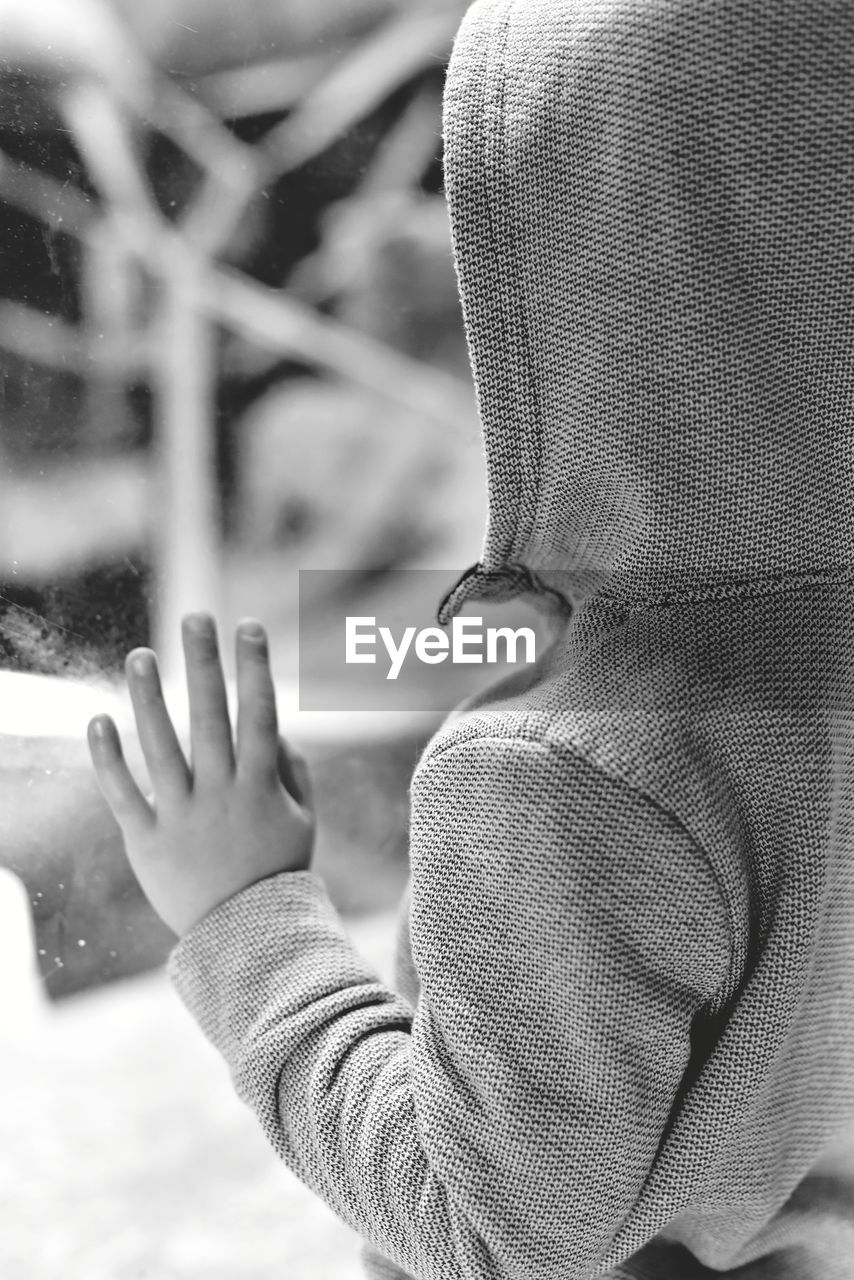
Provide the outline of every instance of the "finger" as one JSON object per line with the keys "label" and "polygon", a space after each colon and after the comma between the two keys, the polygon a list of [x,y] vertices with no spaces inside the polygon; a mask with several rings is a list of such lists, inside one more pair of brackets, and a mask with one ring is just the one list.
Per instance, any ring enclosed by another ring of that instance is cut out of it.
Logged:
{"label": "finger", "polygon": [[190,791],[190,773],[176,734],[164,702],[155,656],[151,650],[142,648],[132,651],[128,656],[126,667],[129,688],[141,745],[157,802],[183,799]]}
{"label": "finger", "polygon": [[124,758],[119,735],[115,724],[109,716],[101,715],[91,720],[88,727],[88,741],[93,764],[98,781],[106,801],[122,829],[140,828],[145,829],[154,823],[154,814],[133,777]]}
{"label": "finger", "polygon": [[236,656],[238,703],[237,732],[237,769],[244,776],[267,782],[275,780],[277,773],[278,743],[278,724],[274,684],[270,668],[267,635],[260,623],[252,619],[245,619],[238,626],[236,637]]}
{"label": "finger", "polygon": [[210,615],[200,613],[186,616],[183,620],[182,630],[189,698],[192,763],[195,780],[221,782],[232,774],[234,766],[234,754],[225,683],[219,656],[216,626]]}
{"label": "finger", "polygon": [[295,802],[310,812],[314,812],[313,790],[308,767],[303,757],[284,738],[280,737],[278,752],[278,771],[281,781]]}

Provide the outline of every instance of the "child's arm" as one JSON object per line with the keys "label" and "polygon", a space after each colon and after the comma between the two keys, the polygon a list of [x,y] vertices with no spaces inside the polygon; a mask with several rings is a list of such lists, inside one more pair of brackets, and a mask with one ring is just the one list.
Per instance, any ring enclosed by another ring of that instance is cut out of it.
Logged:
{"label": "child's arm", "polygon": [[[580,758],[530,739],[473,737],[427,756],[415,776],[412,801],[412,940],[422,989],[416,1010],[380,982],[349,941],[318,877],[307,869],[271,876],[277,858],[286,867],[290,810],[263,857],[255,852],[261,830],[230,828],[231,860],[243,877],[242,848],[249,846],[252,875],[191,928],[172,954],[170,972],[186,1004],[229,1064],[238,1092],[254,1110],[278,1155],[348,1223],[397,1264],[423,1280],[564,1279],[590,1275],[631,1210],[652,1167],[689,1062],[694,1020],[722,986],[729,964],[729,919],[714,875],[694,841],[650,802]],[[226,847],[220,832],[201,822],[173,856],[206,880],[205,841],[213,841],[217,865]],[[100,769],[107,791],[133,798],[114,763]],[[177,810],[195,802],[176,772]],[[150,864],[161,870],[169,860],[151,847]]]}

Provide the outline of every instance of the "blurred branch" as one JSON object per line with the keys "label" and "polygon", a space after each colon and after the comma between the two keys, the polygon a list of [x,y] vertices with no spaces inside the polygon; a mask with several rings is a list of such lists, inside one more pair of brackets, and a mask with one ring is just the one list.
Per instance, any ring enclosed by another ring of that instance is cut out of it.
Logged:
{"label": "blurred branch", "polygon": [[77,328],[57,318],[41,313],[17,303],[4,301],[0,305],[0,347],[34,364],[45,365],[64,373],[72,372],[85,373],[90,360],[89,344]]}
{"label": "blurred branch", "polygon": [[[201,194],[188,216],[188,235],[201,255],[211,250],[219,239],[219,225],[230,209],[244,207],[263,179],[263,161],[254,149],[239,142],[204,107],[164,80],[147,123],[153,123],[188,153],[206,172]],[[80,84],[66,92],[61,104],[95,183],[112,206],[114,216],[122,222],[132,241],[169,224],[157,206],[131,138],[127,119],[108,93],[96,84]]]}
{"label": "blurred branch", "polygon": [[[102,558],[106,546],[117,556],[138,553],[150,524],[151,492],[148,460],[137,450],[105,455],[87,454],[84,466],[79,459],[42,459],[44,466],[37,469],[15,467],[10,458],[0,455],[0,472],[3,484],[3,500],[0,506],[0,577],[17,572],[23,580],[46,583]],[[98,511],[98,520],[91,519],[94,509]]]}
{"label": "blurred branch", "polygon": [[[111,329],[88,334],[54,316],[48,316],[11,301],[4,301],[0,306],[0,347],[27,360],[63,371],[90,374],[93,366],[134,378],[147,367],[149,355],[145,335],[136,333],[130,342]],[[53,232],[69,234],[87,246],[101,235],[106,214],[103,205],[70,184],[61,184],[49,176],[12,160],[0,152],[0,199],[41,222]]]}
{"label": "blurred branch", "polygon": [[300,57],[279,59],[210,74],[198,80],[197,96],[214,112],[225,119],[238,119],[250,116],[289,110],[310,90],[338,59],[338,55],[305,55]]}
{"label": "blurred branch", "polygon": [[33,363],[53,368],[60,372],[91,375],[93,365],[119,372],[126,377],[135,376],[146,364],[146,354],[137,342],[126,346],[109,334],[100,335],[97,341],[57,317],[44,314],[20,304],[9,301],[0,301],[0,348]]}
{"label": "blurred branch", "polygon": [[471,440],[479,439],[473,392],[463,381],[395,350],[378,341],[283,295],[259,285],[236,272],[220,269],[209,274],[203,301],[210,315],[229,328],[253,340],[260,347],[293,358],[375,392],[389,400],[437,422],[442,427]]}
{"label": "blurred branch", "polygon": [[[64,95],[63,109],[83,152],[90,171],[103,195],[108,197],[115,211],[153,225],[167,222],[150,191],[149,182],[133,142],[127,120],[108,93],[96,85],[79,85]],[[154,126],[176,143],[208,176],[211,196],[221,201],[227,198],[246,201],[263,179],[264,164],[254,148],[237,140],[206,108],[166,78],[157,87],[156,99],[139,125]]]}
{"label": "blurred branch", "polygon": [[84,238],[93,219],[100,214],[99,206],[77,188],[68,184],[62,184],[50,177],[0,153],[0,199],[41,222],[55,232],[61,232],[80,238]]}
{"label": "blurred branch", "polygon": [[317,304],[345,291],[364,271],[368,245],[386,228],[398,230],[408,210],[406,202],[414,200],[417,183],[436,153],[441,109],[433,86],[423,85],[382,140],[362,181],[351,194],[325,210],[323,217],[323,232],[317,249],[300,260],[290,274],[286,285],[303,300]]}
{"label": "blurred branch", "polygon": [[112,97],[101,87],[93,83],[78,85],[64,93],[61,106],[94,182],[111,206],[111,214],[119,223],[129,219],[132,223],[152,228],[164,221],[149,188],[130,136],[126,121]]}
{"label": "blurred branch", "polygon": [[[93,360],[84,384],[85,404],[84,417],[86,438],[90,447],[99,446],[109,449],[130,438],[134,430],[126,392],[135,372],[128,367],[141,341],[148,346],[149,359],[152,351],[147,333],[141,334],[147,310],[143,269],[135,255],[129,252],[109,210],[105,209],[104,215],[90,230],[83,244],[79,267],[81,326],[93,351],[98,353],[106,341],[114,352],[125,355],[122,361]],[[150,362],[137,359],[137,371],[148,370]]]}
{"label": "blurred branch", "polygon": [[289,172],[320,154],[432,61],[443,62],[459,24],[459,11],[454,9],[437,13],[403,14],[361,41],[348,56],[338,61],[327,76],[304,98],[291,115],[264,138],[261,148],[275,177]]}
{"label": "blurred branch", "polygon": [[245,203],[264,182],[266,167],[255,148],[242,142],[201,102],[168,78],[162,78],[157,87],[157,93],[147,121],[175,143],[204,171],[211,195],[218,190],[221,198],[226,194]]}
{"label": "blurred branch", "polygon": [[[459,24],[459,9],[454,8],[434,13],[403,14],[363,39],[347,57],[337,60],[326,75],[308,91],[288,117],[270,131],[254,150],[258,158],[257,189],[314,159],[432,61],[443,63]],[[212,173],[182,225],[187,237],[204,252],[215,257],[225,248],[238,226],[253,192],[224,192]]]}
{"label": "blurred branch", "polygon": [[157,472],[161,489],[158,519],[154,525],[158,587],[154,633],[166,682],[176,677],[181,668],[180,618],[190,608],[205,607],[217,615],[219,591],[216,450],[214,415],[214,332],[199,299],[207,265],[176,233],[155,204],[123,116],[109,97],[98,86],[80,86],[66,95],[63,108],[91,174],[110,205],[110,215],[127,243],[158,276],[157,327],[152,336],[151,379],[156,408],[155,450],[158,458]]}
{"label": "blurred branch", "polygon": [[382,141],[353,199],[371,198],[377,194],[404,189],[417,184],[437,153],[441,139],[441,102],[437,91],[430,85],[422,85]]}
{"label": "blurred branch", "polygon": [[202,168],[210,170],[220,168],[225,161],[226,167],[237,171],[252,170],[257,162],[255,148],[237,138],[208,107],[203,101],[183,88],[173,79],[166,77],[158,80],[156,98],[144,123],[150,123],[173,140]]}
{"label": "blurred branch", "polygon": [[180,636],[180,618],[187,610],[203,608],[221,618],[221,576],[219,568],[219,537],[214,395],[216,382],[214,329],[201,304],[204,265],[185,255],[182,264],[175,263],[162,284],[158,311],[157,360],[153,367],[153,386],[158,417],[155,441],[159,490],[154,535],[158,590],[155,602],[154,637],[166,683],[178,679],[183,666]]}
{"label": "blurred branch", "polygon": [[[266,288],[238,273],[221,267],[207,266],[200,297],[209,317],[264,349],[294,358],[373,391],[473,440],[478,437],[473,394],[466,383],[403,354],[275,290]],[[186,242],[165,220],[152,218],[145,210],[140,218],[132,213],[122,222],[128,245],[146,268],[165,281],[188,259],[198,259],[195,246]],[[96,160],[99,173],[128,207],[136,200],[135,179],[128,181],[106,164],[106,155]],[[31,196],[42,178],[20,165],[25,180],[16,172],[12,196],[24,188]],[[10,193],[2,180],[7,167],[0,163],[0,196],[9,199]],[[87,224],[78,230],[69,223],[60,229],[85,236]],[[91,221],[92,206],[84,201],[87,222]],[[39,203],[44,206],[46,192]]]}
{"label": "blurred branch", "polygon": [[3,73],[16,73],[27,81],[40,83],[52,97],[57,90],[81,83],[97,83],[121,102],[142,104],[149,96],[149,67],[123,22],[118,19],[109,0],[4,0],[0,0],[0,43]]}

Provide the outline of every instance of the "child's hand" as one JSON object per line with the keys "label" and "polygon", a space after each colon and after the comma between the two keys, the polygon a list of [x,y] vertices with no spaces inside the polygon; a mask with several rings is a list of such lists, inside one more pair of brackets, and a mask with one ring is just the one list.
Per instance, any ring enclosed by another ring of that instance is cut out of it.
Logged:
{"label": "child's hand", "polygon": [[305,764],[278,737],[276,703],[264,629],[250,620],[240,624],[236,636],[238,705],[236,747],[233,741],[213,619],[200,613],[183,619],[183,637],[189,693],[192,769],[188,767],[164,703],[154,653],[148,649],[136,649],[127,656],[127,673],[138,733],[151,778],[153,805],[144,797],[125,762],[116,725],[107,715],[90,721],[88,739],[93,762],[103,793],[121,828],[130,863],[153,908],[180,937],[218,904],[256,881],[286,871],[309,868],[315,825]]}

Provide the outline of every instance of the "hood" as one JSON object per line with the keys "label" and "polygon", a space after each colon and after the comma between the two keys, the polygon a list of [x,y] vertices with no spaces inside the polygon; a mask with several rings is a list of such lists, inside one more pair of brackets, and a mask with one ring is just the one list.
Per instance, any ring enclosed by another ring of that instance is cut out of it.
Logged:
{"label": "hood", "polygon": [[755,579],[836,575],[854,562],[854,4],[780,0],[479,0],[464,17],[449,64],[444,107],[445,181],[458,281],[485,445],[490,510],[481,558],[442,606],[445,621],[468,599],[547,589],[571,606],[594,594],[630,601],[707,596]]}

